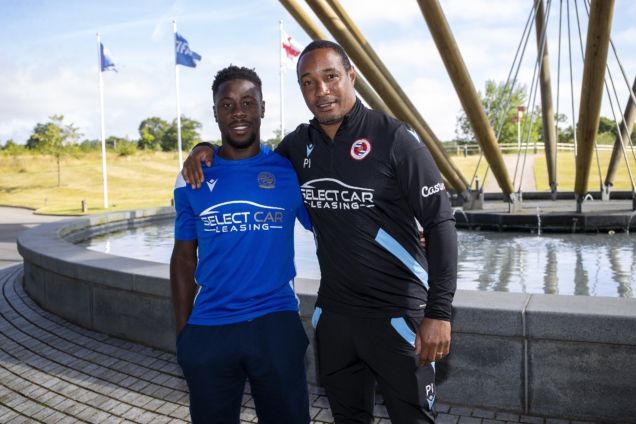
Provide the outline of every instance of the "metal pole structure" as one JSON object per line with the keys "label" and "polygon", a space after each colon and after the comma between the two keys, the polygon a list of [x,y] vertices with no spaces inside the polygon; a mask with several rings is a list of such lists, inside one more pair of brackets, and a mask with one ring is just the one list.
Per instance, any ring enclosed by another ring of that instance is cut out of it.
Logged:
{"label": "metal pole structure", "polygon": [[520,206],[520,201],[515,201],[514,187],[511,181],[493,130],[474,86],[452,33],[438,0],[417,0],[420,8],[460,100],[463,108],[470,123],[476,138],[484,153],[486,159],[502,191],[509,199],[512,206],[511,210],[517,210]]}
{"label": "metal pole structure", "polygon": [[[631,96],[630,95],[623,116],[624,120],[620,125],[619,132],[616,137],[604,185],[604,189],[608,196],[614,182],[622,156],[623,150],[622,143],[627,148],[629,144],[629,139],[631,135],[636,117],[636,106]],[[636,92],[636,77],[631,91]]]}
{"label": "metal pole structure", "polygon": [[279,21],[280,37],[279,43],[280,59],[280,141],[285,137],[284,128],[284,74],[283,49],[282,45],[283,39],[283,21]]}
{"label": "metal pole structure", "polygon": [[[295,0],[279,0],[280,2],[310,37],[313,41],[320,40],[327,40],[329,39],[311,20],[301,7],[297,4]],[[393,114],[380,98],[359,74],[355,81],[355,89],[358,93],[372,109],[386,114],[393,117]]]}
{"label": "metal pole structure", "polygon": [[181,172],[183,166],[182,151],[181,129],[180,110],[180,104],[179,81],[179,70],[178,65],[176,60],[177,30],[177,25],[176,20],[173,20],[174,36],[173,48],[175,52],[175,73],[176,95],[177,124],[178,146],[178,152],[179,168]]}
{"label": "metal pole structure", "polygon": [[577,212],[581,214],[583,202],[588,190],[588,183],[596,139],[599,126],[601,104],[608,51],[614,4],[614,0],[592,0],[586,45],[578,125],[578,141],[576,163],[575,192],[577,203]]}
{"label": "metal pole structure", "polygon": [[[545,37],[543,49],[543,57],[539,77],[542,108],[543,132],[543,136],[548,174],[552,200],[556,200],[557,188],[556,160],[557,156],[557,142],[556,129],[554,117],[552,96],[547,37]],[[545,19],[544,14],[544,0],[539,0],[536,4],[537,9],[535,14],[538,51],[542,50],[540,45],[542,36]]]}
{"label": "metal pole structure", "polygon": [[307,2],[314,12],[358,66],[364,75],[368,78],[370,83],[386,104],[394,113],[397,118],[410,124],[420,136],[429,149],[440,171],[448,180],[457,193],[460,193],[465,200],[471,200],[470,189],[457,174],[445,156],[416,118],[412,112],[405,104],[363,49],[349,32],[344,24],[325,0],[308,0]]}
{"label": "metal pole structure", "polygon": [[412,112],[433,140],[444,154],[451,165],[466,186],[471,185],[464,178],[460,171],[453,162],[445,149],[430,127],[426,122],[417,109],[395,79],[358,28],[340,4],[338,0],[327,0],[334,11],[369,57],[382,73],[386,80],[390,83],[392,87],[398,94],[406,105]]}
{"label": "metal pole structure", "polygon": [[97,36],[98,62],[99,86],[100,108],[101,130],[102,165],[103,189],[103,194],[104,208],[108,209],[108,200],[107,177],[106,159],[105,136],[104,111],[103,102],[103,83],[102,70],[100,33],[98,31]]}

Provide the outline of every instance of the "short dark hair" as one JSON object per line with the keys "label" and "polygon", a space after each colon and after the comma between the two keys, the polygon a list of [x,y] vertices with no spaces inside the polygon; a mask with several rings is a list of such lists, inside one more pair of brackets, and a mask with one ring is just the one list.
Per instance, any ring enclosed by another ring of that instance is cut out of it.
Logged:
{"label": "short dark hair", "polygon": [[301,53],[298,60],[297,65],[297,75],[298,81],[300,78],[299,71],[299,67],[300,61],[304,55],[314,50],[323,48],[327,48],[331,49],[337,53],[341,57],[343,66],[346,72],[349,72],[352,66],[349,58],[342,47],[338,44],[334,42],[327,40],[315,40],[305,47]]}
{"label": "short dark hair", "polygon": [[220,85],[227,81],[239,79],[249,81],[256,85],[262,98],[262,83],[260,78],[254,69],[250,69],[245,67],[240,67],[229,64],[231,65],[218,71],[212,85],[213,98],[215,97],[219,90]]}

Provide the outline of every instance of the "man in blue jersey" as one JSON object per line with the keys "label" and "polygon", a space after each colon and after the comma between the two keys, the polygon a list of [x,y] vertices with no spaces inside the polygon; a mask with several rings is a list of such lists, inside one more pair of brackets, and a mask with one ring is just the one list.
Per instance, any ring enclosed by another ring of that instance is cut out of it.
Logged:
{"label": "man in blue jersey", "polygon": [[175,244],[170,266],[170,274],[177,333],[177,360],[183,371],[190,393],[190,410],[193,423],[239,423],[245,382],[249,378],[257,415],[261,424],[309,423],[308,393],[304,361],[308,340],[299,317],[298,301],[294,289],[295,278],[293,231],[296,217],[308,230],[311,226],[293,167],[288,160],[260,145],[260,125],[265,111],[260,78],[253,70],[231,66],[218,72],[213,83],[214,114],[222,136],[222,145],[212,166],[204,171],[206,185],[204,190],[193,190],[179,174],[174,192],[177,215],[175,225]]}

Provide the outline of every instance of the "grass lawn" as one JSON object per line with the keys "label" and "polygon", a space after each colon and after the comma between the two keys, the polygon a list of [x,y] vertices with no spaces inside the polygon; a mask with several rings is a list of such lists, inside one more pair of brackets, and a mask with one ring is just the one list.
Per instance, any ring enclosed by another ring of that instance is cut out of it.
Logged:
{"label": "grass lawn", "polygon": [[[57,170],[55,162],[46,156],[0,157],[0,205],[28,207],[47,214],[81,215],[81,201],[86,198],[90,213],[101,213],[107,211],[103,207],[101,157],[99,153],[91,153],[80,159],[65,157],[62,161],[62,187],[57,187]],[[146,154],[139,152],[132,156],[121,157],[112,152],[107,155],[109,211],[125,210],[148,207],[169,206],[173,195],[174,182],[178,172],[177,153],[154,152]],[[560,191],[572,191],[574,186],[574,158],[572,152],[558,152],[558,179]],[[471,180],[479,157],[475,155],[467,157],[453,156],[454,161],[466,179]],[[538,190],[549,190],[547,168],[541,155],[535,163],[535,176]],[[631,190],[631,184],[623,160],[613,190]],[[598,169],[594,159],[589,186],[589,190],[598,190]],[[603,179],[610,159],[610,152],[602,152],[600,157]],[[478,176],[483,177],[487,165],[486,160],[481,160]],[[636,173],[636,162],[629,151],[631,169]],[[49,206],[44,207],[46,198]]]}
{"label": "grass lawn", "polygon": [[[479,160],[479,155],[470,155],[466,157],[461,156],[450,156],[466,180],[470,183],[473,178],[478,161],[479,162],[478,177],[483,180],[488,164],[485,158],[482,158],[481,163]],[[474,189],[474,182],[473,187]],[[481,181],[480,184],[481,187]]]}
{"label": "grass lawn", "polygon": [[[557,155],[557,182],[559,191],[573,191],[575,180],[575,160],[573,152],[565,152],[559,151]],[[547,166],[541,151],[534,165],[537,190],[542,191],[550,189],[548,179]],[[622,157],[612,189],[613,191],[622,190],[631,190],[632,188],[628,172],[626,167],[624,158]],[[596,154],[594,154],[588,182],[588,191],[597,191],[600,189],[599,174]],[[607,169],[611,156],[611,152],[599,152],[599,156],[602,180],[604,181],[607,173]],[[629,148],[627,152],[631,171],[636,183],[636,162]]]}
{"label": "grass lawn", "polygon": [[[107,211],[103,207],[101,155],[97,153],[87,155],[81,159],[66,157],[62,159],[61,187],[57,187],[57,166],[46,156],[0,157],[0,205],[29,207],[36,209],[39,213],[81,215],[81,201],[86,198],[90,213],[99,213]],[[109,153],[107,158],[109,211],[125,210],[145,207],[170,206],[173,195],[174,182],[179,171],[177,153],[156,152],[145,155],[140,152],[132,156],[122,157]],[[49,206],[44,207],[46,198]]]}

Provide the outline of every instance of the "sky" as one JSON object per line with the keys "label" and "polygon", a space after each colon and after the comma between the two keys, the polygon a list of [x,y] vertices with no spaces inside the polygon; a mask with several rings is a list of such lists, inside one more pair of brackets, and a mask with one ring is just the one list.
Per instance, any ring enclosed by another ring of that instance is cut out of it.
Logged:
{"label": "sky", "polygon": [[[266,111],[261,130],[261,139],[271,138],[280,126],[279,23],[283,21],[286,32],[304,46],[312,41],[277,0],[245,0],[240,2],[211,0],[115,0],[103,1],[81,0],[1,0],[0,5],[0,145],[11,139],[20,144],[25,143],[36,124],[47,122],[50,115],[63,115],[66,123],[74,123],[86,139],[98,139],[100,135],[100,116],[96,33],[100,32],[102,43],[112,52],[119,72],[103,72],[104,106],[106,135],[139,139],[138,126],[143,119],[156,116],[171,122],[176,116],[173,19],[177,20],[178,32],[188,40],[191,49],[203,57],[197,68],[180,67],[181,113],[202,123],[202,140],[217,140],[221,137],[212,112],[211,85],[216,71],[231,64],[254,68],[262,79]],[[339,0],[438,137],[443,141],[452,140],[461,106],[416,0]],[[529,0],[439,0],[475,86],[482,91],[486,80],[506,81],[533,3]],[[636,1],[616,0],[611,35],[631,85],[636,72]],[[574,91],[574,114],[577,118],[582,71],[581,49],[576,25],[574,3],[570,0],[573,84],[571,89],[566,36],[561,38],[560,112],[572,117],[572,98],[569,92]],[[293,71],[288,71],[284,76],[284,114],[286,131],[312,118],[304,103]],[[553,92],[556,104],[559,15],[560,0],[553,0],[548,25],[548,36]],[[534,29],[519,72],[519,82],[530,87],[537,50]],[[628,97],[627,86],[611,50],[609,62],[622,110]],[[582,0],[577,0],[585,44],[587,20]],[[303,0],[298,0],[315,22],[328,33]],[[602,116],[612,117],[606,95],[603,102]],[[566,34],[566,0],[563,0],[563,34]]]}

